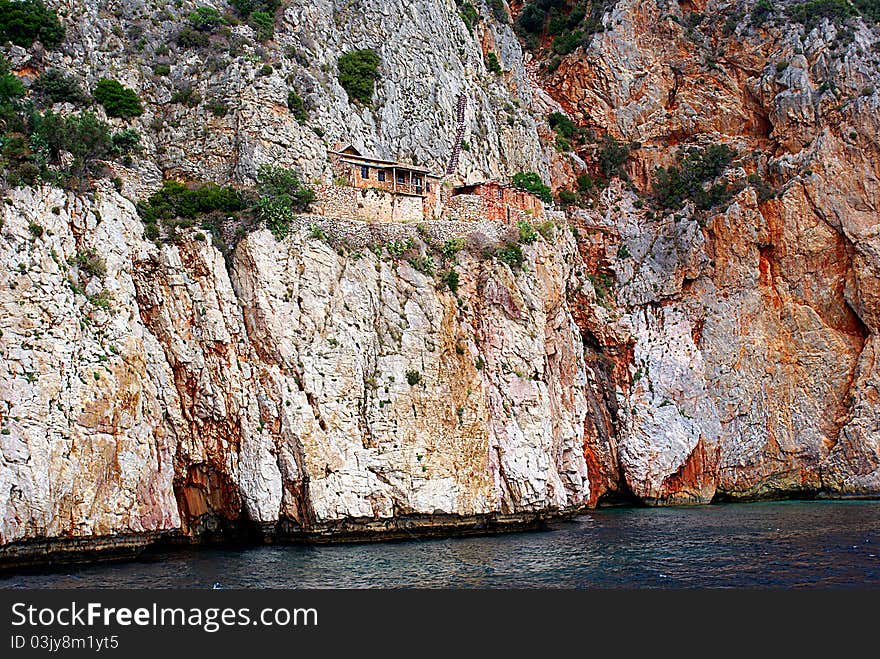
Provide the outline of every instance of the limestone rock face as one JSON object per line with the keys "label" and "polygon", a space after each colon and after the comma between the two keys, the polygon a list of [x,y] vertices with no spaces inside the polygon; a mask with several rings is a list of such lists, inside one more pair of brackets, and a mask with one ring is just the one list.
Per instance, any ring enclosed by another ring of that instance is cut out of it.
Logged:
{"label": "limestone rock face", "polygon": [[[452,151],[456,127],[456,96],[467,96],[464,141],[475,146],[461,151],[457,173],[463,179],[477,181],[523,171],[537,171],[547,180],[549,163],[539,141],[536,120],[528,110],[535,92],[525,74],[521,49],[509,21],[499,22],[485,4],[476,3],[481,19],[469,29],[452,0],[366,0],[354,3],[337,0],[292,0],[277,13],[273,39],[261,44],[247,21],[216,30],[205,45],[193,46],[178,38],[196,7],[212,7],[223,13],[231,9],[223,0],[204,0],[162,4],[161,12],[142,2],[80,0],[46,3],[61,12],[69,31],[64,50],[42,54],[41,63],[84,75],[89,89],[102,77],[113,78],[136,90],[145,102],[145,113],[136,120],[144,137],[145,159],[155,161],[163,171],[191,180],[252,181],[261,162],[296,168],[308,181],[332,181],[326,150],[341,142],[350,142],[371,155],[420,164],[442,174]],[[368,107],[350,100],[337,78],[339,56],[347,51],[371,48],[381,57],[372,104]],[[307,118],[302,124],[287,106],[291,90],[303,100]],[[503,70],[499,75],[486,70],[485,56],[494,51]],[[154,74],[155,63],[170,65],[168,76]]]}
{"label": "limestone rock face", "polygon": [[[627,169],[640,195],[611,183],[594,208],[581,213],[580,226],[587,232],[602,231],[598,258],[614,272],[616,303],[634,341],[626,375],[620,379],[622,427],[617,438],[622,481],[632,493],[650,503],[808,494],[876,495],[880,488],[877,447],[875,362],[878,249],[878,95],[870,82],[879,79],[876,58],[877,29],[857,20],[849,37],[828,20],[809,31],[790,26],[751,28],[747,19],[724,24],[724,4],[709,2],[698,16],[677,6],[623,1],[605,16],[606,28],[584,49],[565,59],[547,81],[550,93],[585,124],[640,143]],[[703,146],[720,141],[751,157],[725,174],[741,191],[723,208],[699,212],[690,203],[673,212],[648,213],[642,206],[654,167],[673,163],[678,144]]]}
{"label": "limestone rock face", "polygon": [[[197,537],[246,520],[271,525],[283,520],[288,530],[316,531],[345,520],[391,520],[402,515],[512,515],[578,508],[590,500],[590,482],[583,449],[588,390],[580,335],[568,307],[577,256],[572,234],[563,228],[525,248],[526,262],[521,270],[464,250],[457,257],[460,284],[455,296],[438,280],[413,268],[406,260],[380,259],[371,250],[341,253],[302,230],[280,243],[265,229],[248,235],[239,245],[229,266],[209,241],[189,240],[159,248],[144,241],[132,206],[109,186],[94,193],[94,201],[50,189],[14,192],[4,207],[2,329],[2,485],[12,494],[3,506],[2,541],[181,529]],[[98,245],[107,267],[82,266],[85,251]],[[466,236],[476,225],[458,223]],[[42,236],[27,228],[40,221]]]}
{"label": "limestone rock face", "polygon": [[[135,533],[179,528],[180,519],[173,489],[180,403],[171,371],[153,334],[144,325],[137,310],[132,264],[147,247],[140,237],[144,229],[131,204],[111,191],[99,190],[92,200],[48,188],[41,191],[12,190],[2,208],[3,225],[0,231],[0,332],[0,425],[0,488],[3,492],[0,543],[49,536],[100,536],[122,531]],[[99,248],[107,268],[88,271],[76,260],[91,248]]]}
{"label": "limestone rock face", "polygon": [[[222,2],[143,3],[53,2],[69,31],[59,50],[2,46],[11,68],[28,86],[47,67],[77,73],[90,88],[105,75],[135,89],[145,104],[143,116],[111,124],[138,128],[144,148],[128,161],[109,164],[117,185],[98,179],[94,192],[65,192],[51,186],[3,189],[0,218],[0,553],[32,542],[177,533],[196,539],[246,532],[339,536],[486,519],[519,520],[628,496],[653,505],[805,495],[876,496],[880,493],[880,112],[877,26],[855,18],[848,27],[823,19],[808,29],[783,17],[760,24],[749,17],[754,3],[621,1],[607,6],[602,29],[548,67],[519,46],[507,4],[473,2],[480,19],[469,26],[452,0],[288,1],[276,16],[274,37],[261,44],[251,26],[232,17],[201,46],[182,45],[179,33],[198,4],[229,11]],[[555,190],[572,189],[581,174],[602,182],[588,205],[553,214],[534,242],[519,238],[519,229],[489,222],[433,222],[428,226],[360,223],[303,216],[282,242],[262,228],[248,233],[226,254],[195,228],[160,246],[146,240],[134,206],[168,178],[248,185],[264,162],[296,168],[309,183],[332,183],[326,150],[343,140],[377,156],[444,169],[454,145],[456,98],[468,98],[457,177],[470,182],[534,170]],[[651,188],[655,167],[675,164],[684,149],[723,143],[738,155],[717,179],[732,184],[730,197],[709,210],[688,199],[675,208],[658,207]],[[561,110],[599,139],[607,133],[631,147],[624,176],[604,180],[600,139],[557,143],[546,115]],[[341,53],[371,47],[381,57],[373,102],[367,107],[350,100],[336,77]],[[409,237],[423,255],[455,236],[468,246],[432,271],[423,260],[390,257],[385,242]],[[523,266],[505,264],[497,250],[511,241],[522,242]],[[303,99],[304,119],[287,107],[290,91]],[[496,53],[503,73],[486,70],[489,52]],[[460,276],[454,291],[443,277],[451,268]]]}

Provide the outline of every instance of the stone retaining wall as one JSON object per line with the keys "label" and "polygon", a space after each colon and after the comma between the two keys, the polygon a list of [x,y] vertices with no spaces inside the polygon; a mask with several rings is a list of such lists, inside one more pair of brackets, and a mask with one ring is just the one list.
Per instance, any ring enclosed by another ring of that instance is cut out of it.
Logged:
{"label": "stone retaining wall", "polygon": [[420,196],[394,194],[378,189],[362,189],[346,186],[326,185],[315,188],[317,199],[312,206],[314,212],[319,215],[368,222],[419,222],[424,219],[423,200]]}

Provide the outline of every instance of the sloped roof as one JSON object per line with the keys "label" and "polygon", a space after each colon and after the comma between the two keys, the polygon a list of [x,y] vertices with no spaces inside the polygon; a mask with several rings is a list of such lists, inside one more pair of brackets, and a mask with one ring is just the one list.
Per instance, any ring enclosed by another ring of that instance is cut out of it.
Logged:
{"label": "sloped roof", "polygon": [[432,173],[428,168],[410,164],[395,161],[380,159],[362,155],[356,148],[349,144],[344,144],[339,148],[328,151],[334,154],[340,156],[343,161],[352,164],[358,165],[363,164],[391,168],[391,167],[420,173],[437,178],[441,176]]}

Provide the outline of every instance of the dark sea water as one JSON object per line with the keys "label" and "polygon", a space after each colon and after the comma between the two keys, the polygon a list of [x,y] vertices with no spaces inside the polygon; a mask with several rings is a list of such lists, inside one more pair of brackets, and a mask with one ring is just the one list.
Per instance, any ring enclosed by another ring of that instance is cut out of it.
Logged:
{"label": "dark sea water", "polygon": [[641,508],[612,508],[596,510],[571,522],[554,523],[547,531],[479,537],[313,546],[293,545],[227,549],[203,549],[154,554],[142,560],[67,567],[54,572],[0,575],[0,588],[30,587],[45,588],[109,587],[146,588],[194,587],[207,589],[217,582],[227,588],[430,587],[478,588],[495,587],[558,588],[620,587],[659,588],[730,587],[880,587],[880,501],[817,501],[715,505],[702,507],[653,509]]}

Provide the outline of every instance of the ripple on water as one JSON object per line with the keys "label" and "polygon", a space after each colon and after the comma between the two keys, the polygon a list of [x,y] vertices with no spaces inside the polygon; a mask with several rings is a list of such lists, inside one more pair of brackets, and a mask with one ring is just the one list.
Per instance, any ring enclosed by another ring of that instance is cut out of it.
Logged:
{"label": "ripple on water", "polygon": [[136,561],[68,567],[63,571],[6,575],[0,579],[0,588],[159,588],[182,587],[211,588],[216,582],[227,588],[409,588],[479,588],[496,587],[545,588],[636,587],[641,588],[867,586],[880,586],[880,560],[877,549],[880,501],[823,501],[716,505],[693,508],[616,508],[593,511],[571,522],[554,524],[548,531],[481,537],[312,546],[296,545],[227,549],[208,548],[164,553]]}

